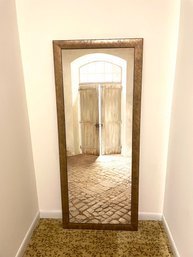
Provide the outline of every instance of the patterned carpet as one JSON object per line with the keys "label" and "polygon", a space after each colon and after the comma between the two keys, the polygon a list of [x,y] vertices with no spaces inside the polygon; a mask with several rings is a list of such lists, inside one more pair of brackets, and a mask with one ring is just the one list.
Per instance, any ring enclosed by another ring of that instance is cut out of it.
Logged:
{"label": "patterned carpet", "polygon": [[114,231],[80,230],[63,230],[61,220],[53,219],[41,219],[38,226],[35,230],[25,253],[23,257],[137,257],[173,257],[168,242],[168,240],[164,231],[162,223],[158,221],[139,221],[139,230],[136,232]]}

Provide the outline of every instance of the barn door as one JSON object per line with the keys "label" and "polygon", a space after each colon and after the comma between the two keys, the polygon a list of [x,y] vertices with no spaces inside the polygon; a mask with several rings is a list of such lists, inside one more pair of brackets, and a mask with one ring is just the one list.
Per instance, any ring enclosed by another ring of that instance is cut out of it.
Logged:
{"label": "barn door", "polygon": [[99,129],[97,126],[99,118],[98,103],[98,85],[90,84],[92,85],[84,84],[86,85],[81,84],[79,88],[80,96],[80,119],[81,147],[80,145],[83,154],[86,154],[99,155]]}
{"label": "barn door", "polygon": [[121,152],[121,88],[122,88],[121,84],[105,84],[101,85],[101,101],[102,103],[101,110],[102,130],[101,136],[102,148],[102,154],[120,154]]}

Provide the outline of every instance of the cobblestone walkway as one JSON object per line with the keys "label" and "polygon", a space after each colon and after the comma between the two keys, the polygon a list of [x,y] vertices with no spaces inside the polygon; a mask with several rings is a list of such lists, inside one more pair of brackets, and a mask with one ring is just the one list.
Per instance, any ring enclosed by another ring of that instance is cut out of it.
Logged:
{"label": "cobblestone walkway", "polygon": [[121,224],[130,223],[130,212],[131,206],[130,202],[131,198],[131,177],[130,170],[131,162],[130,158],[123,157],[119,155],[100,156],[86,155],[79,155],[68,157],[68,175],[69,197],[70,218],[70,222],[79,223],[96,223]]}

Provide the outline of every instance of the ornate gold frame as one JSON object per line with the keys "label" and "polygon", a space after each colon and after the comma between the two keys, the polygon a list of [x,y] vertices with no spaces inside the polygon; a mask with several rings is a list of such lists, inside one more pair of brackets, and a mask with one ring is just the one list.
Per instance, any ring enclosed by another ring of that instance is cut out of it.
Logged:
{"label": "ornate gold frame", "polygon": [[[140,136],[140,120],[141,98],[142,70],[143,41],[142,37],[136,39],[122,39],[78,40],[54,40],[53,43],[54,63],[55,77],[56,97],[57,111],[58,129],[59,151],[60,168],[61,186],[62,202],[63,224],[63,228],[74,229],[98,229],[121,230],[138,230],[138,213],[139,169]],[[62,59],[62,49],[103,49],[106,48],[134,48],[134,70],[133,93],[133,112],[132,145],[132,172],[131,217],[131,224],[104,224],[70,223],[69,220],[68,195],[67,170],[66,144],[65,129],[64,95],[63,82]]]}

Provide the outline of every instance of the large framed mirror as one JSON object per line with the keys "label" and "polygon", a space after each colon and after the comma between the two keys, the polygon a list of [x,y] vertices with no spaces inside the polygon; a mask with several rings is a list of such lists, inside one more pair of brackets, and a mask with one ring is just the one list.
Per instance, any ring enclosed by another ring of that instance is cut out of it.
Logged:
{"label": "large framed mirror", "polygon": [[58,126],[59,150],[63,221],[64,228],[132,230],[137,230],[138,224],[138,194],[140,142],[140,118],[142,70],[143,38],[135,39],[113,39],[91,40],[54,40],[53,45]]}

